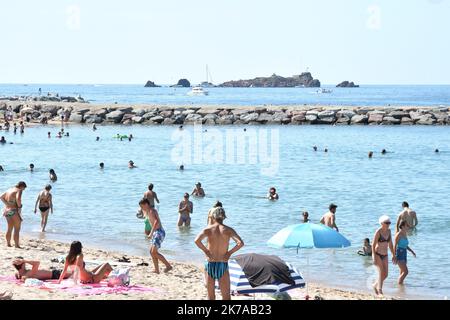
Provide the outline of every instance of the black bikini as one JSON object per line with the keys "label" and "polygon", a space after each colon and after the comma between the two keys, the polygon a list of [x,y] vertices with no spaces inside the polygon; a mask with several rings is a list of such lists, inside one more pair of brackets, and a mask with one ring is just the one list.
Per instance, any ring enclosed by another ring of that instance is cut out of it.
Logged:
{"label": "black bikini", "polygon": [[[391,234],[389,234],[389,236],[386,240],[382,235],[380,231],[380,235],[378,241],[379,242],[389,242],[391,239]],[[387,258],[388,257],[387,253],[386,255],[380,254],[377,252],[374,253],[379,256],[381,260],[383,260]]]}

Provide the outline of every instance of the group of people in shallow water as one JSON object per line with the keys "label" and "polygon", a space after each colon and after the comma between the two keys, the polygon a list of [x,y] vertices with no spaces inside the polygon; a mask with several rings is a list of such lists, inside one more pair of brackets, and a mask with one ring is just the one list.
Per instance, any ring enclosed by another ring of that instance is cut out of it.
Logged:
{"label": "group of people in shallow water", "polygon": [[[208,212],[206,221],[207,225],[197,236],[193,242],[203,251],[206,257],[205,270],[205,279],[209,299],[215,299],[215,281],[218,281],[223,299],[230,299],[230,281],[228,269],[228,259],[245,244],[233,229],[223,223],[226,217],[222,203],[218,200]],[[358,253],[365,256],[371,256],[379,274],[378,280],[374,285],[374,289],[377,294],[383,294],[383,284],[388,275],[388,250],[391,250],[393,263],[398,265],[400,272],[398,283],[402,285],[408,273],[407,262],[407,250],[415,256],[415,252],[409,247],[408,235],[410,230],[416,227],[418,222],[416,213],[410,209],[408,203],[403,202],[403,210],[397,219],[396,234],[392,237],[390,227],[391,222],[389,216],[383,216],[379,218],[380,228],[376,231],[371,245],[369,238],[365,239],[363,247]],[[107,263],[101,264],[89,272],[86,268],[86,264],[83,259],[82,244],[78,241],[74,241],[71,245],[63,269],[51,270],[39,269],[40,262],[26,260],[22,257],[17,257],[13,262],[17,279],[35,278],[40,280],[55,279],[59,282],[75,275],[83,283],[97,283],[108,276],[113,268]],[[140,212],[137,217],[143,218],[145,226],[144,231],[150,242],[150,255],[153,262],[155,274],[160,272],[159,263],[165,265],[164,272],[168,272],[174,268],[159,251],[166,236],[159,214],[155,207],[155,203],[159,203],[158,195],[154,190],[153,184],[149,184],[148,189],[139,202]],[[3,213],[8,223],[8,229],[5,236],[7,244],[11,248],[11,238],[13,233],[14,245],[19,248],[19,235],[22,219],[22,194],[28,185],[22,181],[4,193],[0,197],[5,206]],[[178,227],[189,227],[194,206],[189,196],[205,197],[205,191],[199,181],[190,194],[186,192],[178,206],[179,219],[177,223]],[[41,231],[45,232],[49,213],[53,213],[53,201],[51,192],[52,186],[47,184],[36,199],[34,212],[41,211]],[[329,211],[322,216],[319,222],[339,232],[336,222],[336,215],[337,205],[330,204]],[[271,187],[266,198],[272,201],[279,201],[279,196],[275,187]],[[306,223],[311,222],[308,211],[303,211],[302,216],[302,222]],[[53,183],[58,179],[55,172],[52,168],[49,172],[49,178]],[[129,169],[137,167],[131,159],[128,164]],[[237,244],[230,250],[229,246],[231,239]],[[29,170],[34,171],[34,164],[30,164]],[[64,134],[63,130],[58,133],[58,138]],[[99,168],[104,169],[103,161]],[[179,169],[183,170],[185,166],[181,165]],[[387,152],[383,149],[382,155]],[[313,147],[316,152],[318,147]],[[328,148],[323,151],[328,152]]]}

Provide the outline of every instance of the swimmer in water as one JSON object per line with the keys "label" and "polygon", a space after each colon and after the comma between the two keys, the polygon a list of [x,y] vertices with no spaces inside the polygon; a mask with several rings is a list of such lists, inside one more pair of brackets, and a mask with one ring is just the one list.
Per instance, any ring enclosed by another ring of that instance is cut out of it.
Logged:
{"label": "swimmer in water", "polygon": [[194,189],[193,190],[191,194],[192,195],[196,196],[197,197],[205,197],[205,193],[203,188],[201,187],[201,183],[199,182],[197,182]]}
{"label": "swimmer in water", "polygon": [[135,168],[137,167],[135,166],[133,161],[131,159],[128,164],[128,168],[132,169]]}
{"label": "swimmer in water", "polygon": [[100,168],[100,169],[104,169],[104,163],[102,162],[99,164]]}
{"label": "swimmer in water", "polygon": [[6,144],[7,141],[6,140],[4,136],[3,135],[0,139],[0,144]]}
{"label": "swimmer in water", "polygon": [[4,171],[3,167],[0,165],[0,172]]}
{"label": "swimmer in water", "polygon": [[96,139],[96,141],[99,141],[100,139],[101,138],[97,136]]}
{"label": "swimmer in water", "polygon": [[272,187],[269,190],[269,192],[267,196],[268,199],[273,201],[274,200],[278,200],[279,198],[279,197],[276,191],[276,188]]}
{"label": "swimmer in water", "polygon": [[48,132],[48,138],[51,138],[51,132]]}
{"label": "swimmer in water", "polygon": [[50,169],[49,172],[49,177],[52,182],[58,181],[57,180],[57,176],[54,170],[55,169]]}
{"label": "swimmer in water", "polygon": [[95,124],[94,123],[92,128],[94,132],[95,130],[96,132],[97,128]]}
{"label": "swimmer in water", "polygon": [[318,150],[317,146],[313,146],[313,150],[316,151]]}
{"label": "swimmer in water", "polygon": [[32,162],[29,166],[30,173],[31,172],[35,171],[34,170],[34,165]]}
{"label": "swimmer in water", "polygon": [[302,216],[303,218],[302,222],[305,223],[306,223],[310,222],[309,215],[310,214],[306,211],[304,211],[303,213],[302,211]]}
{"label": "swimmer in water", "polygon": [[328,151],[327,147],[326,149],[325,147],[324,152],[327,153]]}
{"label": "swimmer in water", "polygon": [[371,158],[373,157],[373,153],[371,150],[368,154],[368,157]]}
{"label": "swimmer in water", "polygon": [[387,153],[386,149],[382,149],[381,154],[386,154]]}
{"label": "swimmer in water", "polygon": [[435,153],[439,153],[439,149],[435,149]]}
{"label": "swimmer in water", "polygon": [[362,249],[358,250],[357,254],[364,256],[372,256],[372,247],[370,243],[370,239],[369,238],[365,238],[364,240]]}
{"label": "swimmer in water", "polygon": [[184,169],[184,165],[180,165],[179,170],[183,171]]}
{"label": "swimmer in water", "polygon": [[68,137],[69,137],[69,132],[66,132],[65,136]]}
{"label": "swimmer in water", "polygon": [[50,192],[52,188],[51,185],[46,185],[44,189],[38,195],[35,205],[34,214],[35,212],[36,215],[38,206],[40,211],[42,220],[41,221],[41,232],[45,232],[45,229],[47,224],[49,212],[50,210],[53,215],[53,210],[52,195]]}

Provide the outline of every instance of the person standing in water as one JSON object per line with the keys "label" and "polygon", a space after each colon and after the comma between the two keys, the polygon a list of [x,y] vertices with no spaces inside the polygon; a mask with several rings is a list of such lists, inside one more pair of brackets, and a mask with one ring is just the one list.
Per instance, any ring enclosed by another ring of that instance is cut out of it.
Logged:
{"label": "person standing in water", "polygon": [[199,182],[197,182],[194,189],[193,190],[191,194],[192,195],[194,195],[196,197],[205,197],[205,193],[203,188],[201,187],[201,183]]}
{"label": "person standing in water", "polygon": [[[207,260],[205,264],[205,271],[207,291],[207,298],[210,300],[215,300],[215,281],[218,280],[223,300],[231,300],[230,289],[230,277],[228,267],[228,261],[232,255],[244,246],[244,242],[236,232],[235,230],[223,224],[224,219],[226,218],[225,211],[222,207],[215,207],[211,213],[212,220],[212,224],[208,225],[195,239],[195,244],[205,253]],[[229,244],[231,238],[237,243],[230,251]],[[207,247],[202,243],[205,238],[207,241]]]}
{"label": "person standing in water", "polygon": [[336,224],[336,220],[335,215],[337,207],[338,206],[334,204],[330,204],[329,207],[329,211],[325,214],[323,216],[320,221],[320,223],[325,225],[333,229],[336,229],[337,232],[339,232],[339,230]]}
{"label": "person standing in water", "polygon": [[405,201],[401,204],[403,209],[398,216],[396,225],[396,229],[397,233],[399,231],[399,227],[401,222],[405,220],[408,225],[408,228],[411,229],[415,228],[418,224],[418,222],[417,215],[415,211],[409,208],[409,203]]}
{"label": "person standing in water", "polygon": [[397,264],[400,270],[400,275],[398,279],[398,284],[403,285],[405,279],[409,272],[407,265],[407,251],[410,251],[415,258],[416,256],[415,252],[409,247],[409,242],[407,237],[407,233],[409,229],[409,226],[407,222],[403,220],[399,226],[399,230],[396,234],[394,240],[394,250]]}
{"label": "person standing in water", "polygon": [[8,247],[12,247],[11,242],[11,235],[14,230],[14,240],[16,248],[21,248],[19,244],[19,240],[21,224],[23,220],[21,216],[22,206],[22,193],[27,187],[26,182],[20,181],[12,188],[8,190],[0,196],[0,200],[4,203],[5,207],[3,211],[3,216],[7,219],[8,228],[5,237]]}
{"label": "person standing in water", "polygon": [[191,220],[190,216],[193,212],[193,204],[189,199],[189,194],[185,192],[183,200],[179,203],[179,216],[178,223],[177,223],[179,227],[183,226],[183,224],[187,227],[191,226],[190,225]]}
{"label": "person standing in water", "polygon": [[303,220],[302,218],[302,223],[306,223],[310,222],[309,215],[310,214],[306,211],[305,210],[302,214]]}
{"label": "person standing in water", "polygon": [[57,180],[57,176],[54,170],[55,169],[50,169],[49,172],[49,177],[52,182],[56,182]]}
{"label": "person standing in water", "polygon": [[379,274],[378,280],[374,283],[374,290],[377,295],[384,295],[382,290],[384,281],[388,276],[388,248],[391,252],[393,257],[392,259],[395,264],[396,260],[395,255],[392,239],[390,227],[391,223],[389,216],[384,215],[379,218],[379,222],[381,226],[375,233],[372,243],[372,257],[374,265],[377,267]]}
{"label": "person standing in water", "polygon": [[163,255],[158,252],[165,237],[165,230],[164,230],[159,216],[156,210],[150,207],[149,199],[142,199],[139,203],[140,207],[144,213],[145,216],[147,216],[152,227],[151,231],[148,237],[151,241],[150,253],[154,266],[154,272],[158,274],[160,273],[159,266],[159,260],[167,267],[164,270],[165,273],[169,272],[173,268]]}
{"label": "person standing in water", "polygon": [[37,207],[39,207],[39,212],[40,210],[42,220],[41,221],[41,232],[45,232],[45,229],[47,224],[49,212],[50,210],[53,215],[53,208],[52,195],[50,192],[52,188],[51,185],[46,185],[44,189],[39,194],[36,201],[35,206],[34,212],[36,215],[37,211]]}
{"label": "person standing in water", "polygon": [[158,204],[160,203],[158,198],[156,192],[153,191],[154,186],[151,182],[148,186],[148,192],[147,190],[144,194],[144,198],[148,200],[151,208],[154,208],[155,206],[155,200]]}

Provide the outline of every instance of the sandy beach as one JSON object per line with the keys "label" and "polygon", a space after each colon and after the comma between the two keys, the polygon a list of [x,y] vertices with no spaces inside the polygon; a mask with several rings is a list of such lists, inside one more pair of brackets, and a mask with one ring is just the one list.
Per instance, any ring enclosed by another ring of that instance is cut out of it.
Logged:
{"label": "sandy beach", "polygon": [[[127,263],[116,263],[124,255],[130,259],[130,267],[131,285],[138,285],[154,289],[150,292],[128,292],[93,295],[81,295],[68,293],[57,289],[53,290],[43,289],[21,285],[3,279],[5,276],[13,276],[15,271],[11,263],[16,256],[21,256],[29,260],[41,260],[41,268],[49,269],[52,267],[62,269],[64,264],[50,261],[68,253],[69,244],[55,241],[32,239],[28,237],[22,237],[21,245],[24,249],[8,248],[4,247],[0,252],[0,276],[4,277],[0,280],[0,292],[9,291],[14,293],[13,300],[52,300],[56,299],[71,300],[75,299],[102,300],[171,300],[185,299],[190,300],[201,300],[206,299],[206,291],[203,285],[203,275],[201,265],[173,262],[174,269],[166,274],[162,273],[158,275],[152,272],[150,256],[132,256],[117,252],[109,252],[101,249],[85,248],[83,250],[87,263],[87,269],[92,269],[96,265],[91,262],[110,262],[115,267],[125,268]],[[325,287],[310,282],[308,295],[312,298],[319,296],[325,300],[368,300],[395,299],[391,297],[381,298],[365,293]],[[289,291],[293,299],[304,299],[306,288]],[[257,294],[255,299],[271,299],[268,295]],[[253,297],[235,296],[231,299],[253,299]],[[150,266],[135,266],[143,261],[147,262]],[[0,233],[2,240],[5,233]]]}

